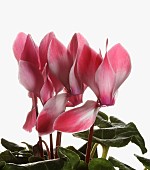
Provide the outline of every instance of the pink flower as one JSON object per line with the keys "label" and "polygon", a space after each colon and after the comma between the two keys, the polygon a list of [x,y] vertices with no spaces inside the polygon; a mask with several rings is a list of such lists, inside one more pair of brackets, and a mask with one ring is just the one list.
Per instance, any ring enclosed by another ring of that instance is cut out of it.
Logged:
{"label": "pink flower", "polygon": [[[110,49],[105,55],[104,60],[101,55],[97,53],[92,49],[90,48],[84,37],[80,34],[74,34],[67,48],[55,37],[54,33],[50,32],[42,40],[39,47],[34,43],[30,35],[27,35],[23,33],[19,33],[14,43],[13,48],[14,54],[18,62],[19,68],[19,78],[20,82],[29,92],[29,94],[32,99],[32,108],[28,115],[23,128],[31,132],[36,123],[36,128],[40,135],[51,133],[56,130],[67,132],[76,132],[86,130],[92,126],[94,122],[98,111],[100,107],[114,105],[115,101],[115,96],[118,90],[118,89],[128,76],[131,70],[131,64],[129,55],[125,49],[119,44],[117,44]],[[97,101],[88,100],[84,105],[65,112],[65,108],[76,106],[82,102],[83,93],[87,87],[90,87],[97,97]],[[37,96],[43,104],[43,108],[37,118]],[[63,93],[59,95],[59,93],[63,88]]]}
{"label": "pink flower", "polygon": [[98,100],[97,102],[92,101],[88,101],[81,107],[62,113],[56,120],[54,124],[54,129],[57,130],[65,132],[72,132],[72,133],[86,130],[90,128],[93,124],[95,121],[96,115],[100,106],[109,106],[114,105],[115,101],[115,95],[117,91],[121,84],[125,81],[129,74],[131,70],[131,64],[129,55],[125,49],[119,44],[117,44],[111,48],[106,54],[104,59],[102,59],[101,54],[98,54],[89,47],[90,46],[85,45],[81,54],[78,58],[77,63],[77,70],[81,81],[92,89],[96,96],[97,96]]}
{"label": "pink flower", "polygon": [[47,34],[42,40],[39,47],[35,44],[30,35],[25,35],[27,34],[20,32],[17,36],[14,42],[13,47],[14,54],[18,62],[19,70],[19,80],[22,85],[29,91],[29,95],[32,99],[32,108],[30,112],[28,113],[26,121],[23,127],[25,130],[30,131],[32,130],[36,123],[37,111],[36,106],[37,108],[37,100],[34,99],[37,97],[42,101],[43,105],[49,100],[49,98],[53,97],[55,92],[56,94],[61,90],[62,90],[63,86],[59,80],[57,80],[55,76],[50,73],[49,69],[47,69],[47,53],[49,45],[51,41],[55,36],[53,32]]}
{"label": "pink flower", "polygon": [[37,105],[37,97],[35,97],[34,93],[30,92],[29,93],[28,92],[29,96],[32,100],[32,107],[30,112],[29,110],[29,114],[28,112],[26,120],[23,126],[23,129],[27,131],[31,132],[33,127],[34,127],[36,123],[37,113],[37,108],[38,110]]}
{"label": "pink flower", "polygon": [[105,106],[113,105],[115,101],[115,96],[117,92],[118,89],[121,85],[126,79],[129,75],[131,70],[131,63],[130,58],[128,52],[120,45],[122,44],[117,44],[111,48],[106,55],[102,63],[97,70],[95,74],[95,80],[99,90],[99,94],[98,97],[101,104],[102,105],[107,105]]}
{"label": "pink flower", "polygon": [[[59,41],[55,38],[53,38],[49,46],[48,51],[48,64],[51,75],[49,76],[55,76],[57,81],[58,80],[62,83],[65,88],[64,89],[64,93],[62,94],[55,94],[57,95],[51,98],[45,103],[43,108],[37,119],[37,121],[36,128],[40,135],[43,135],[51,133],[54,131],[53,126],[55,120],[61,113],[65,111],[66,107],[70,107],[75,106],[81,103],[82,101],[82,97],[84,89],[85,89],[78,76],[76,70],[76,60],[80,53],[84,45],[84,44],[88,44],[81,34],[74,34],[67,48]],[[42,93],[46,96],[48,90],[46,83],[46,85],[42,87],[46,89],[46,90]]]}
{"label": "pink flower", "polygon": [[14,42],[13,47],[14,54],[18,62],[19,66],[19,80],[22,85],[30,92],[32,92],[38,97],[40,97],[40,91],[44,83],[44,79],[43,74],[42,72],[47,62],[47,54],[48,46],[50,42],[55,36],[53,32],[49,33],[45,36],[41,42],[39,47],[35,44],[31,37],[31,35],[26,35],[26,34],[21,32],[21,33],[18,34]]}
{"label": "pink flower", "polygon": [[59,130],[65,132],[72,132],[70,133],[81,131],[87,130],[89,127],[89,125],[92,125],[95,121],[96,116],[99,109],[97,102],[91,101],[88,100],[83,106],[67,111],[63,113],[57,118],[56,119],[54,124],[54,128],[55,130]]}
{"label": "pink flower", "polygon": [[61,93],[63,94],[59,94],[51,98],[47,101],[38,117],[36,123],[36,130],[38,131],[39,135],[43,135],[52,133],[54,131],[53,126],[53,124],[55,120],[61,113],[65,111],[67,99],[67,94],[65,93]]}
{"label": "pink flower", "polygon": [[84,90],[84,87],[79,78],[78,75],[76,66],[77,64],[76,60],[80,54],[83,47],[87,42],[82,35],[78,33],[79,34],[74,34],[67,49],[60,41],[55,38],[51,41],[48,52],[48,63],[50,71],[59,79],[66,89],[67,92],[73,95],[82,94]]}

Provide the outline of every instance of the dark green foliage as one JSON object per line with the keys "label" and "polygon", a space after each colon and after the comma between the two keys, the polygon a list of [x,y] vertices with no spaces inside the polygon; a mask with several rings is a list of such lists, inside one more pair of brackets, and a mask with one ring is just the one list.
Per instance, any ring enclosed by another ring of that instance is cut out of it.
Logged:
{"label": "dark green foliage", "polygon": [[112,163],[114,167],[117,167],[121,170],[135,170],[135,169],[127,165],[112,157],[108,157],[110,158],[108,160]]}
{"label": "dark green foliage", "polygon": [[150,170],[150,159],[145,158],[137,155],[135,155],[136,157],[143,165],[147,170]]}
{"label": "dark green foliage", "polygon": [[8,141],[7,140],[2,138],[1,141],[2,146],[9,150],[13,152],[14,151],[20,151],[25,149],[25,148],[16,144],[12,142]]}
{"label": "dark green foliage", "polygon": [[92,159],[89,163],[88,168],[89,166],[89,170],[115,170],[115,169],[110,161],[107,160],[102,158],[96,158]]}
{"label": "dark green foliage", "polygon": [[63,170],[76,170],[80,162],[80,158],[78,154],[77,154],[73,151],[65,148],[59,147],[58,154],[60,158],[65,158],[66,160],[64,163],[64,165]]}
{"label": "dark green foliage", "polygon": [[[92,143],[92,148],[94,145],[96,146],[94,150],[96,152],[92,152],[92,157],[88,165],[85,162],[86,150],[87,146],[87,142],[77,150],[74,146],[68,146],[67,148],[59,147],[58,152],[59,159],[48,160],[48,156],[47,151],[44,150],[44,158],[39,157],[39,148],[38,144],[33,146],[25,142],[21,142],[27,146],[25,147],[20,146],[14,143],[2,138],[1,143],[6,149],[5,151],[0,153],[0,170],[115,170],[115,167],[121,170],[135,170],[135,169],[126,164],[125,164],[114,158],[110,156],[108,160],[102,158],[98,158],[97,145],[94,144],[101,144],[104,148],[115,147],[119,148],[125,146],[131,142],[137,145],[141,149],[142,153],[148,152],[145,146],[145,142],[142,136],[138,130],[135,124],[131,122],[127,124],[117,118],[112,116],[108,117],[104,112],[99,112],[96,119],[94,126],[94,131]],[[139,156],[135,155],[140,162],[144,165],[144,167],[150,170],[150,160]],[[73,136],[83,139],[87,141],[88,139],[89,131],[82,132],[73,134]]]}
{"label": "dark green foliage", "polygon": [[[96,125],[97,127],[98,122],[101,123],[101,121],[103,126],[101,126],[101,128],[99,124],[99,129],[95,129],[94,131],[93,138],[93,143],[97,143],[110,147],[122,147],[126,146],[129,142],[135,143],[138,147],[139,146],[142,152],[142,153],[146,153],[147,151],[143,137],[142,137],[134,123],[131,122],[131,123],[126,124],[122,121],[114,117],[110,117],[110,121],[106,121],[106,119],[103,119],[99,114],[98,116]],[[89,131],[86,131],[82,132],[73,134],[73,136],[86,140],[88,140],[88,137]]]}

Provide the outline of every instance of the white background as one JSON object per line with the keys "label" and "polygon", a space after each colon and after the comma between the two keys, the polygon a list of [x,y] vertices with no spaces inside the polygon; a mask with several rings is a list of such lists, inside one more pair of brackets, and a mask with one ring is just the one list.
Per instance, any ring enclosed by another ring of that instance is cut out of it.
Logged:
{"label": "white background", "polygon": [[[107,37],[109,40],[109,44],[108,49],[116,43],[120,42],[127,50],[131,56],[132,66],[132,70],[129,77],[119,90],[115,105],[111,107],[101,109],[110,115],[113,115],[123,120],[127,123],[133,121],[137,126],[139,130],[145,139],[147,148],[150,149],[149,117],[150,111],[150,43],[150,12],[149,1],[143,0],[91,0],[58,0],[53,1],[51,0],[1,0],[0,3],[0,138],[4,138],[18,143],[25,141],[34,144],[37,142],[38,136],[35,130],[30,134],[22,129],[27,113],[31,107],[31,102],[27,95],[26,89],[19,84],[18,77],[18,66],[13,54],[12,48],[13,42],[17,34],[22,31],[31,34],[35,42],[38,44],[45,34],[51,31],[54,31],[58,39],[64,43],[67,46],[72,36],[75,32],[79,32],[87,39],[91,46],[93,48],[98,52],[100,47],[104,55],[105,51],[105,42]],[[140,149],[135,144],[130,144],[126,147],[121,149],[110,148],[109,154],[139,170],[143,169],[142,166],[132,154],[138,154],[142,156]],[[65,135],[62,139],[63,146],[72,145],[79,147],[85,142],[83,141],[75,139],[70,135]],[[150,159],[150,150],[144,156]],[[85,98],[92,99],[91,95],[87,94]],[[47,136],[43,138],[47,141]],[[0,149],[3,150],[2,146]]]}

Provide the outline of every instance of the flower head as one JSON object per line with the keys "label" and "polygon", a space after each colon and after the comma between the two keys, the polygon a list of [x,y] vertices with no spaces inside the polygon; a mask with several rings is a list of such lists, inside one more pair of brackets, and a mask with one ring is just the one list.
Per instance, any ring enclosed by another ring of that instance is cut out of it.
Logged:
{"label": "flower head", "polygon": [[82,106],[65,112],[58,117],[55,122],[54,127],[57,130],[67,132],[77,132],[86,130],[90,128],[93,124],[96,118],[97,112],[98,114],[99,107],[104,106],[109,106],[114,105],[115,101],[115,95],[118,89],[128,76],[131,70],[131,63],[129,55],[125,49],[119,44],[114,45],[106,54],[103,60],[101,54],[98,54],[92,49],[89,46],[85,45],[77,61],[77,69],[80,80],[85,84],[90,87],[98,98],[97,102],[92,101],[88,101]]}

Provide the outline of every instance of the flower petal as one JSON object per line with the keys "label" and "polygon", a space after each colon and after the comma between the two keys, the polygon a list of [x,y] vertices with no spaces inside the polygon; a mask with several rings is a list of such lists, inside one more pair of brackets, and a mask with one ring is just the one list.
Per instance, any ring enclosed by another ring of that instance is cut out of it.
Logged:
{"label": "flower petal", "polygon": [[86,130],[90,128],[93,124],[95,122],[96,116],[98,112],[99,108],[97,107],[97,103],[93,101],[87,101],[84,105],[78,108],[73,109],[65,112],[60,115],[56,120],[54,124],[54,129],[59,131],[72,133]]}
{"label": "flower petal", "polygon": [[75,33],[72,38],[69,44],[67,49],[68,49],[69,54],[73,57],[73,61],[79,56],[81,52],[84,45],[87,44],[88,46],[88,43],[86,39],[79,33]]}
{"label": "flower petal", "polygon": [[71,93],[75,95],[83,93],[84,89],[83,88],[83,84],[79,78],[79,76],[77,70],[77,59],[81,52],[85,44],[88,45],[88,43],[86,39],[79,33],[75,33],[72,38],[70,43],[68,47],[68,53],[73,57],[73,61],[74,61],[73,65],[70,71],[69,78],[70,90],[71,88]]}
{"label": "flower petal", "polygon": [[106,55],[103,61],[97,70],[95,76],[95,80],[99,89],[99,99],[101,103],[101,105],[107,105],[105,106],[113,105],[114,103],[113,92],[115,84],[115,74],[111,66],[107,57],[107,55]]}
{"label": "flower petal", "polygon": [[109,62],[111,65],[115,73],[116,77],[116,82],[114,90],[114,94],[122,83],[123,83],[130,73],[131,69],[131,64],[130,57],[128,53],[121,44],[117,44],[111,48],[108,52],[107,54]]}
{"label": "flower petal", "polygon": [[30,63],[29,62],[20,60],[19,63],[19,80],[22,85],[29,91],[32,92],[38,96],[39,96],[41,88],[42,88],[44,82],[43,79],[41,72],[34,66]]}
{"label": "flower petal", "polygon": [[101,63],[102,61],[102,57],[89,47],[90,46],[85,45],[80,56],[78,58],[77,65],[78,73],[80,77],[81,81],[91,88],[96,95],[97,97],[99,94],[98,89],[96,84],[95,81],[95,73],[97,69]]}
{"label": "flower petal", "polygon": [[56,76],[49,72],[49,76],[53,84],[54,90],[55,88],[55,93],[58,94],[64,87],[62,83],[61,84],[60,80],[58,80]]}
{"label": "flower petal", "polygon": [[22,54],[20,59],[26,61],[30,62],[31,63],[36,67],[39,69],[39,59],[38,52],[38,48],[32,39],[30,35],[28,35],[26,39],[26,41]]}
{"label": "flower petal", "polygon": [[44,67],[47,61],[47,54],[49,45],[52,39],[56,37],[55,36],[53,32],[49,32],[51,33],[46,34],[42,40],[40,44],[39,49],[40,63],[41,70],[43,70]]}
{"label": "flower petal", "polygon": [[44,106],[43,109],[39,115],[37,119],[36,129],[39,133],[39,135],[43,135],[52,133],[54,131],[53,126],[53,124],[55,120],[58,116],[59,115],[63,112],[64,112],[67,100],[67,94],[63,93],[64,94],[60,94],[53,97],[48,100]]}
{"label": "flower petal", "polygon": [[68,98],[68,101],[66,107],[73,107],[81,103],[82,103],[83,94],[78,94],[80,95],[70,95],[72,96]]}
{"label": "flower petal", "polygon": [[84,88],[83,84],[79,78],[78,74],[77,74],[76,59],[70,71],[69,78],[69,82],[70,86],[71,94],[75,95],[82,94],[84,90]]}
{"label": "flower petal", "polygon": [[40,92],[40,97],[42,101],[43,105],[44,104],[48,101],[49,98],[53,97],[54,93],[54,88],[52,83],[50,79],[49,78],[48,76],[46,80],[47,81],[45,81],[43,86]]}
{"label": "flower petal", "polygon": [[13,51],[15,56],[18,62],[20,59],[22,54],[25,44],[27,37],[27,35],[25,34],[26,33],[20,32],[17,36],[14,42],[13,47]]}
{"label": "flower petal", "polygon": [[51,72],[49,69],[47,64],[46,64],[42,72],[42,74],[45,82],[48,76],[49,80],[50,79],[53,86],[54,91],[57,95],[64,87],[63,84],[59,81],[61,80],[57,80],[59,79],[53,74]]}
{"label": "flower petal", "polygon": [[49,68],[53,74],[57,77],[68,90],[70,90],[69,83],[69,74],[72,64],[73,64],[72,59],[72,58],[68,56],[67,51],[67,50],[63,44],[55,38],[53,38],[50,44],[48,51],[48,60]]}
{"label": "flower petal", "polygon": [[35,126],[36,122],[36,110],[34,107],[28,114],[26,120],[26,121],[23,127],[24,130],[31,132],[33,127]]}

